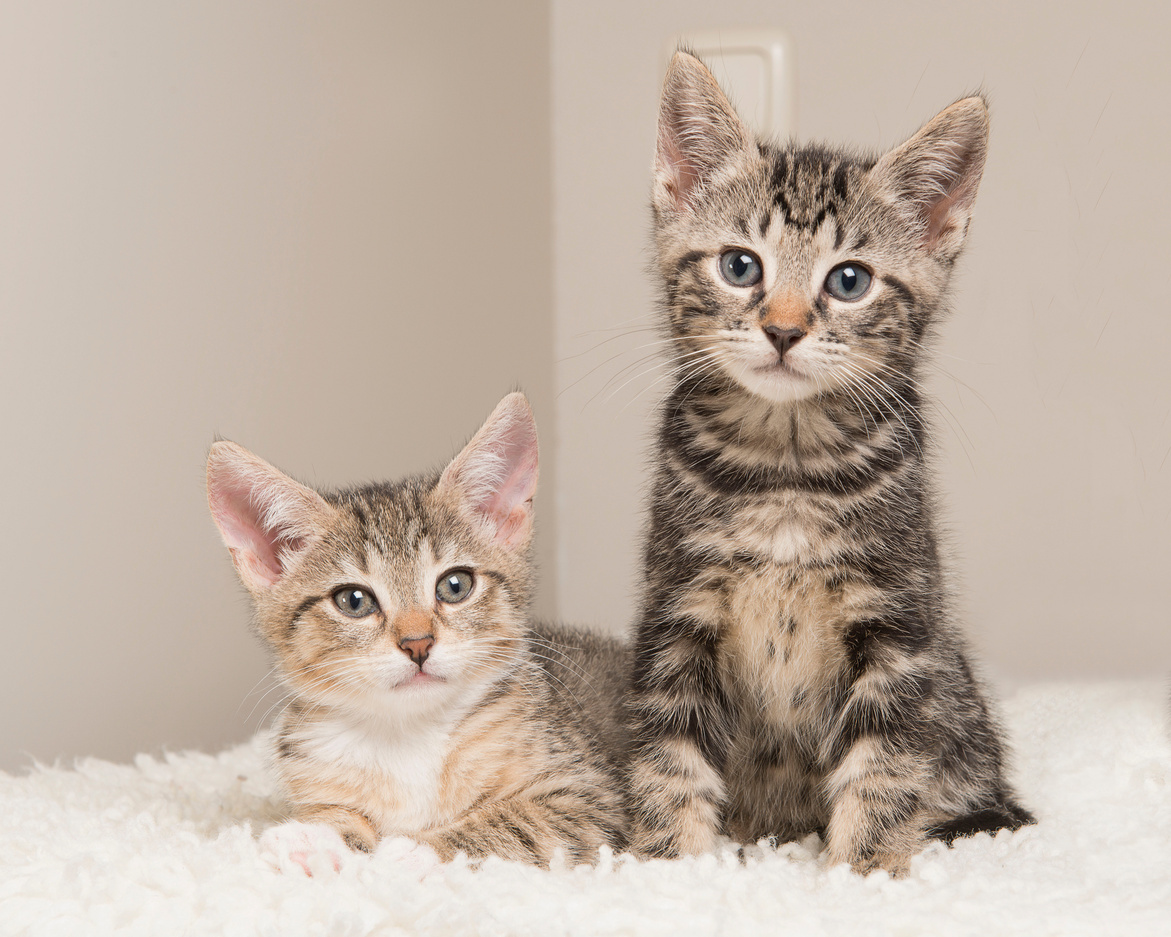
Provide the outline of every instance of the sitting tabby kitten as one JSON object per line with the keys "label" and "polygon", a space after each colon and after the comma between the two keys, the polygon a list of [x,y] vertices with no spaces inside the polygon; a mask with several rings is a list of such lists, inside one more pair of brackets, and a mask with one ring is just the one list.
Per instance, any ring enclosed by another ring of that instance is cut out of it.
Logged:
{"label": "sitting tabby kitten", "polygon": [[617,848],[624,844],[625,816],[615,767],[624,654],[618,644],[594,635],[531,627],[527,618],[532,578],[529,553],[537,464],[536,430],[527,401],[519,392],[504,398],[482,429],[441,474],[318,494],[230,441],[213,444],[207,472],[210,509],[254,604],[257,628],[271,649],[293,699],[277,725],[275,763],[295,822],[269,836],[308,872],[307,853],[332,851],[335,868],[340,862],[340,839],[356,850],[371,851],[382,837],[403,836],[430,847],[445,861],[461,851],[478,858],[490,854],[546,866],[558,847],[574,860],[590,860],[602,844]]}
{"label": "sitting tabby kitten", "polygon": [[741,842],[822,832],[830,861],[900,873],[927,840],[1032,823],[1005,781],[1001,735],[947,613],[924,449],[929,447],[917,376],[922,345],[943,308],[950,272],[963,243],[985,156],[989,117],[981,97],[966,98],[943,111],[907,142],[878,159],[814,147],[781,146],[756,138],[743,124],[707,69],[695,57],[679,52],[669,68],[661,107],[653,200],[657,253],[677,383],[664,404],[645,552],[646,585],[633,667],[635,847],[644,855],[673,856],[710,850],[723,833]]}

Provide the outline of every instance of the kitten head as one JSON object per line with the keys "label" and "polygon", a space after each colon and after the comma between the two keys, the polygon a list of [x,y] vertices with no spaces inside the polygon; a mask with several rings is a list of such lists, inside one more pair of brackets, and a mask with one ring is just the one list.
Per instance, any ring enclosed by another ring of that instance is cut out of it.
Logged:
{"label": "kitten head", "polygon": [[506,396],[472,440],[440,474],[322,494],[299,483],[235,443],[215,442],[207,465],[208,504],[241,579],[254,600],[258,630],[272,648],[286,684],[301,698],[327,706],[396,714],[434,707],[481,692],[516,665],[524,645],[531,580],[529,550],[537,472],[537,434],[529,406],[522,393]]}
{"label": "kitten head", "polygon": [[866,395],[892,374],[908,374],[945,291],[952,264],[962,248],[985,158],[989,123],[984,99],[968,97],[942,111],[909,140],[878,159],[815,147],[780,146],[757,138],[742,122],[709,71],[693,55],[676,53],[666,76],[659,119],[653,199],[658,265],[665,287],[665,304],[682,374],[722,374],[769,401],[796,400],[822,394]]}

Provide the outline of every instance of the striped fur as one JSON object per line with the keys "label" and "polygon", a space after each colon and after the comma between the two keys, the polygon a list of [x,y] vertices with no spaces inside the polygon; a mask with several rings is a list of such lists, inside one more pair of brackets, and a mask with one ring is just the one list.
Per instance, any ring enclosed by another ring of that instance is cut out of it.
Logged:
{"label": "striped fur", "polygon": [[[547,866],[558,849],[572,861],[591,861],[603,845],[618,849],[626,843],[626,814],[620,788],[620,705],[628,651],[611,638],[529,623],[531,500],[536,481],[536,438],[527,401],[511,394],[444,473],[318,495],[232,443],[216,443],[209,458],[208,479],[211,509],[254,602],[256,627],[271,650],[290,699],[277,722],[274,763],[289,805],[291,822],[328,824],[353,849],[371,851],[382,837],[406,836],[433,849],[442,858],[492,855]],[[439,601],[436,583],[453,569],[474,575],[472,590],[458,603]],[[361,618],[346,616],[333,597],[353,586],[376,598],[376,609]],[[424,658],[414,656],[424,639],[434,641]],[[286,839],[298,850],[307,839],[297,833]]]}
{"label": "striped fur", "polygon": [[[722,834],[744,842],[822,832],[830,860],[900,873],[929,837],[943,838],[1032,822],[1005,781],[1002,738],[949,613],[939,554],[918,372],[922,348],[943,308],[950,272],[964,238],[984,159],[988,114],[981,98],[967,98],[943,112],[908,142],[880,159],[815,147],[779,146],[752,136],[699,60],[679,52],[667,76],[660,119],[654,198],[656,244],[667,326],[673,341],[676,383],[662,408],[645,551],[645,593],[637,631],[631,700],[635,732],[630,774],[636,849],[644,855],[673,856],[710,850]],[[827,279],[847,261],[872,273],[869,291],[857,299],[834,298]],[[737,286],[721,272],[721,257],[731,249],[758,258],[761,281]]]}

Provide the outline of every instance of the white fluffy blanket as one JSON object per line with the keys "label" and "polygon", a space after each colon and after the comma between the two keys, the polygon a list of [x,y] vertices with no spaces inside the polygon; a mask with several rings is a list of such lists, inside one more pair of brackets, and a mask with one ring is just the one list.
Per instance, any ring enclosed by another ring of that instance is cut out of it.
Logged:
{"label": "white fluffy blanket", "polygon": [[1171,935],[1171,747],[1168,742],[1166,686],[1133,684],[1035,687],[1016,694],[1004,707],[1014,744],[1017,788],[1041,821],[1035,828],[930,847],[903,880],[825,867],[816,838],[767,851],[744,866],[726,856],[642,863],[610,856],[598,866],[546,871],[493,860],[476,871],[457,861],[424,878],[389,850],[350,859],[339,874],[313,877],[273,870],[259,850],[255,834],[277,815],[258,742],[214,755],[188,752],[159,759],[141,755],[132,766],[85,760],[71,770],[39,767],[23,778],[0,774],[0,934],[286,935],[309,934],[657,935],[827,934],[858,935]]}

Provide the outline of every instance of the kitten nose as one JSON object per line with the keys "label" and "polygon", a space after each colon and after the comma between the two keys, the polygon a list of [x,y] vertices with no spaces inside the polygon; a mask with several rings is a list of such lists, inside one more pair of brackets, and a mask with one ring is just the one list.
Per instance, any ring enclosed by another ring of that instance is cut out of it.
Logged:
{"label": "kitten nose", "polygon": [[399,642],[400,649],[411,658],[414,663],[421,669],[428,658],[429,653],[435,642],[432,634],[417,638],[406,638]]}
{"label": "kitten nose", "polygon": [[805,336],[806,332],[798,328],[782,328],[776,325],[769,325],[764,327],[764,332],[782,359],[787,351],[801,339]]}

